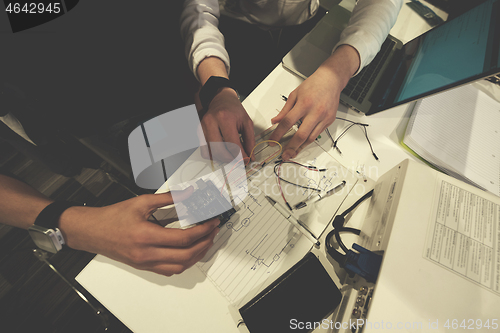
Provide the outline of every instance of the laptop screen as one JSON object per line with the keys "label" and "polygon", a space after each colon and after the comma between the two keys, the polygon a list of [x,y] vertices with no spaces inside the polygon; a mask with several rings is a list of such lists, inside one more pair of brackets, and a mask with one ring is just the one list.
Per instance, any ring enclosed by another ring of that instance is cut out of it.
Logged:
{"label": "laptop screen", "polygon": [[395,95],[394,104],[400,104],[483,77],[495,74],[500,71],[500,60],[499,56],[500,40],[500,25],[499,19],[500,1],[496,0],[489,0],[449,22],[433,29],[411,41],[405,45],[405,54],[400,68],[405,75],[398,76],[403,79],[399,86]]}

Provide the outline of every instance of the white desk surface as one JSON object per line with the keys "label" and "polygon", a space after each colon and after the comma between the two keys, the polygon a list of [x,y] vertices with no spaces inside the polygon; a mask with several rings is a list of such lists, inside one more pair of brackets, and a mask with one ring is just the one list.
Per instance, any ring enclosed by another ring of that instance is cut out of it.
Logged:
{"label": "white desk surface", "polygon": [[[156,332],[246,332],[245,328],[236,329],[237,312],[230,307],[227,301],[196,266],[177,276],[167,277],[144,271],[140,271],[102,256],[98,255],[75,279],[122,322],[135,332],[151,333]],[[341,106],[337,115],[369,124],[368,133],[374,149],[380,160],[375,162],[362,131],[352,128],[339,143],[344,155],[333,152],[333,156],[346,167],[353,171],[360,165],[364,164],[367,176],[375,180],[381,175],[406,158],[414,158],[398,144],[408,117],[406,104],[368,117]],[[254,121],[256,133],[270,126],[270,119],[275,116],[284,104],[281,95],[287,95],[303,81],[278,65],[275,69],[248,97],[243,104],[247,111]],[[426,22],[404,5],[391,33],[405,43],[430,28]],[[346,125],[343,121],[336,121],[329,127],[334,138]],[[326,135],[322,135],[321,144],[326,150],[331,149],[331,144]],[[339,277],[332,276],[337,282]],[[320,253],[325,253],[324,249],[320,249]],[[326,264],[327,271],[331,265]]]}

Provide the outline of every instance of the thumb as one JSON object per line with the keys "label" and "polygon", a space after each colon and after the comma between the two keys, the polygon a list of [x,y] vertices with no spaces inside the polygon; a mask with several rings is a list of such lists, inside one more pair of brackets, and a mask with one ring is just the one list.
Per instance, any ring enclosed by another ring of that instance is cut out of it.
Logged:
{"label": "thumb", "polygon": [[151,199],[147,201],[149,208],[153,210],[176,203],[180,202],[188,198],[192,194],[194,190],[193,186],[192,186],[180,191],[172,191],[164,193],[156,194],[151,195]]}

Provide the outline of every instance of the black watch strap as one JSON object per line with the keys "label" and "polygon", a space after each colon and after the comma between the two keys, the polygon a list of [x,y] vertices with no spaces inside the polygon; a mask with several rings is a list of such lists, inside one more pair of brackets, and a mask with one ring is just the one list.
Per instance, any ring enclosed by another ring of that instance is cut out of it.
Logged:
{"label": "black watch strap", "polygon": [[205,83],[202,87],[199,94],[200,99],[203,109],[207,110],[211,102],[221,88],[227,87],[231,88],[236,91],[239,97],[238,92],[234,86],[229,79],[223,77],[215,76],[211,76]]}
{"label": "black watch strap", "polygon": [[58,224],[59,218],[65,210],[71,207],[76,206],[80,206],[83,205],[75,202],[65,201],[55,201],[43,209],[37,217],[34,223],[35,225],[47,228],[48,229],[54,229],[58,228]]}

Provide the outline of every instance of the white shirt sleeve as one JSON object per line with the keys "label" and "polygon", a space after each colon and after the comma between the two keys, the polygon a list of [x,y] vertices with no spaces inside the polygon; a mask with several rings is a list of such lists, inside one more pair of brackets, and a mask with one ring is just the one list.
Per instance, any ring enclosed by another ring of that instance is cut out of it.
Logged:
{"label": "white shirt sleeve", "polygon": [[196,78],[199,80],[197,73],[198,66],[205,58],[213,56],[220,58],[224,63],[229,74],[230,65],[229,60],[229,56],[224,46],[224,38],[218,27],[220,13],[218,0],[184,0],[184,8],[181,17],[181,34],[185,44],[185,51],[189,65]]}
{"label": "white shirt sleeve", "polygon": [[342,33],[340,41],[334,48],[334,51],[339,45],[347,44],[355,48],[358,52],[360,56],[360,66],[355,75],[359,73],[363,68],[373,60],[396,21],[398,15],[404,0],[359,0],[353,10],[352,15],[347,26]]}
{"label": "white shirt sleeve", "polygon": [[[230,67],[229,56],[224,46],[224,37],[218,28],[220,13],[218,0],[184,0],[184,7],[181,17],[181,34],[185,43],[185,51],[190,68],[198,80],[197,71],[198,66],[205,58],[213,56],[220,58],[225,64],[228,74]],[[339,45],[346,44],[353,46],[359,52],[361,63],[357,73],[374,58],[395,22],[404,0],[359,0],[353,11],[349,24],[342,33],[340,42],[335,46],[334,51]]]}

